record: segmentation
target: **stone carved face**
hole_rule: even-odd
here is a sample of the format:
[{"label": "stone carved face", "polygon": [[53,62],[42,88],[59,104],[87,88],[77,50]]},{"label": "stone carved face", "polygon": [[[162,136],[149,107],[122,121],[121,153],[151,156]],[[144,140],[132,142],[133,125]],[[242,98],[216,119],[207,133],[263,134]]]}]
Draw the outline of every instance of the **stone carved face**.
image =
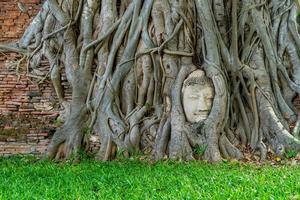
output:
[{"label": "stone carved face", "polygon": [[190,74],[186,79],[184,82],[182,90],[182,98],[184,111],[188,122],[194,123],[199,122],[205,120],[208,116],[210,112],[211,109],[214,96],[214,90],[213,86],[211,82],[205,75],[204,71],[200,70],[196,70]]}]

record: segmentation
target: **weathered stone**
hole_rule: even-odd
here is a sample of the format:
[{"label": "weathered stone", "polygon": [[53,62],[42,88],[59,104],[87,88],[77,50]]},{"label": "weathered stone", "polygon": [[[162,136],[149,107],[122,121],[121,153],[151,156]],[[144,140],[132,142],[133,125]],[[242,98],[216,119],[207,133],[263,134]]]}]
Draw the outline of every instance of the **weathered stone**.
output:
[{"label": "weathered stone", "polygon": [[187,120],[188,121],[192,123],[198,122],[206,119],[207,118],[212,106],[212,103],[214,95],[214,90],[212,84],[209,79],[205,76],[205,72],[201,70],[196,70],[189,75],[184,82],[184,84],[182,90],[182,96],[183,106]]}]

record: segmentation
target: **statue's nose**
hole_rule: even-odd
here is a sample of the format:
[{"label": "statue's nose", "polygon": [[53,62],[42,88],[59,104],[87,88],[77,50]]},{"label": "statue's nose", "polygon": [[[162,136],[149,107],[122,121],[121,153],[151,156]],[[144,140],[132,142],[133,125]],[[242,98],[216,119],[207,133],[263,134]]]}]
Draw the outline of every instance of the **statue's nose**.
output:
[{"label": "statue's nose", "polygon": [[204,100],[204,98],[200,98],[197,105],[197,109],[198,111],[202,111],[206,110],[206,104]]}]

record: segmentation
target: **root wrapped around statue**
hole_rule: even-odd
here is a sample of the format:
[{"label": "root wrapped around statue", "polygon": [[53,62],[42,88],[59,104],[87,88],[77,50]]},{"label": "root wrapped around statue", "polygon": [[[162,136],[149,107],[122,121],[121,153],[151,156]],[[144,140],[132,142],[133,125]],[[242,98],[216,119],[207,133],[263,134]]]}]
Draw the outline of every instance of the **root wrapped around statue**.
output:
[{"label": "root wrapped around statue", "polygon": [[[143,152],[156,160],[168,158],[183,160],[202,159],[217,163],[224,158],[243,159],[245,150],[260,154],[260,160],[265,160],[268,152],[281,155],[288,151],[300,151],[299,131],[300,127],[300,117],[293,105],[293,100],[300,91],[300,40],[297,22],[298,9],[296,0],[228,0],[88,0],[46,0],[18,43],[0,45],[1,51],[15,51],[24,55],[22,63],[27,65],[27,75],[34,78],[38,76],[35,72],[43,58],[48,60],[50,64],[49,73],[61,105],[64,109],[64,125],[57,130],[48,147],[47,156],[54,159],[67,159],[78,152],[85,140],[92,134],[99,134],[101,147],[96,156],[98,160],[111,160],[120,152],[129,156],[138,151]],[[72,100],[68,103],[64,98],[64,92],[61,85],[61,71],[65,71],[68,81],[72,88]],[[200,150],[204,154],[196,155]]]}]

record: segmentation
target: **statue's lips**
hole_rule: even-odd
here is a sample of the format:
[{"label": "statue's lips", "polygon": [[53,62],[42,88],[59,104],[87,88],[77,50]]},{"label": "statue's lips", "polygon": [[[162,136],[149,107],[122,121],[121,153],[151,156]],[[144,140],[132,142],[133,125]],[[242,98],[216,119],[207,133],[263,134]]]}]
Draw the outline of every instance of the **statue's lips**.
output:
[{"label": "statue's lips", "polygon": [[202,111],[200,112],[194,112],[193,115],[196,116],[200,116],[198,117],[202,116],[200,117],[204,116],[202,117],[207,117],[209,113],[209,111]]}]

